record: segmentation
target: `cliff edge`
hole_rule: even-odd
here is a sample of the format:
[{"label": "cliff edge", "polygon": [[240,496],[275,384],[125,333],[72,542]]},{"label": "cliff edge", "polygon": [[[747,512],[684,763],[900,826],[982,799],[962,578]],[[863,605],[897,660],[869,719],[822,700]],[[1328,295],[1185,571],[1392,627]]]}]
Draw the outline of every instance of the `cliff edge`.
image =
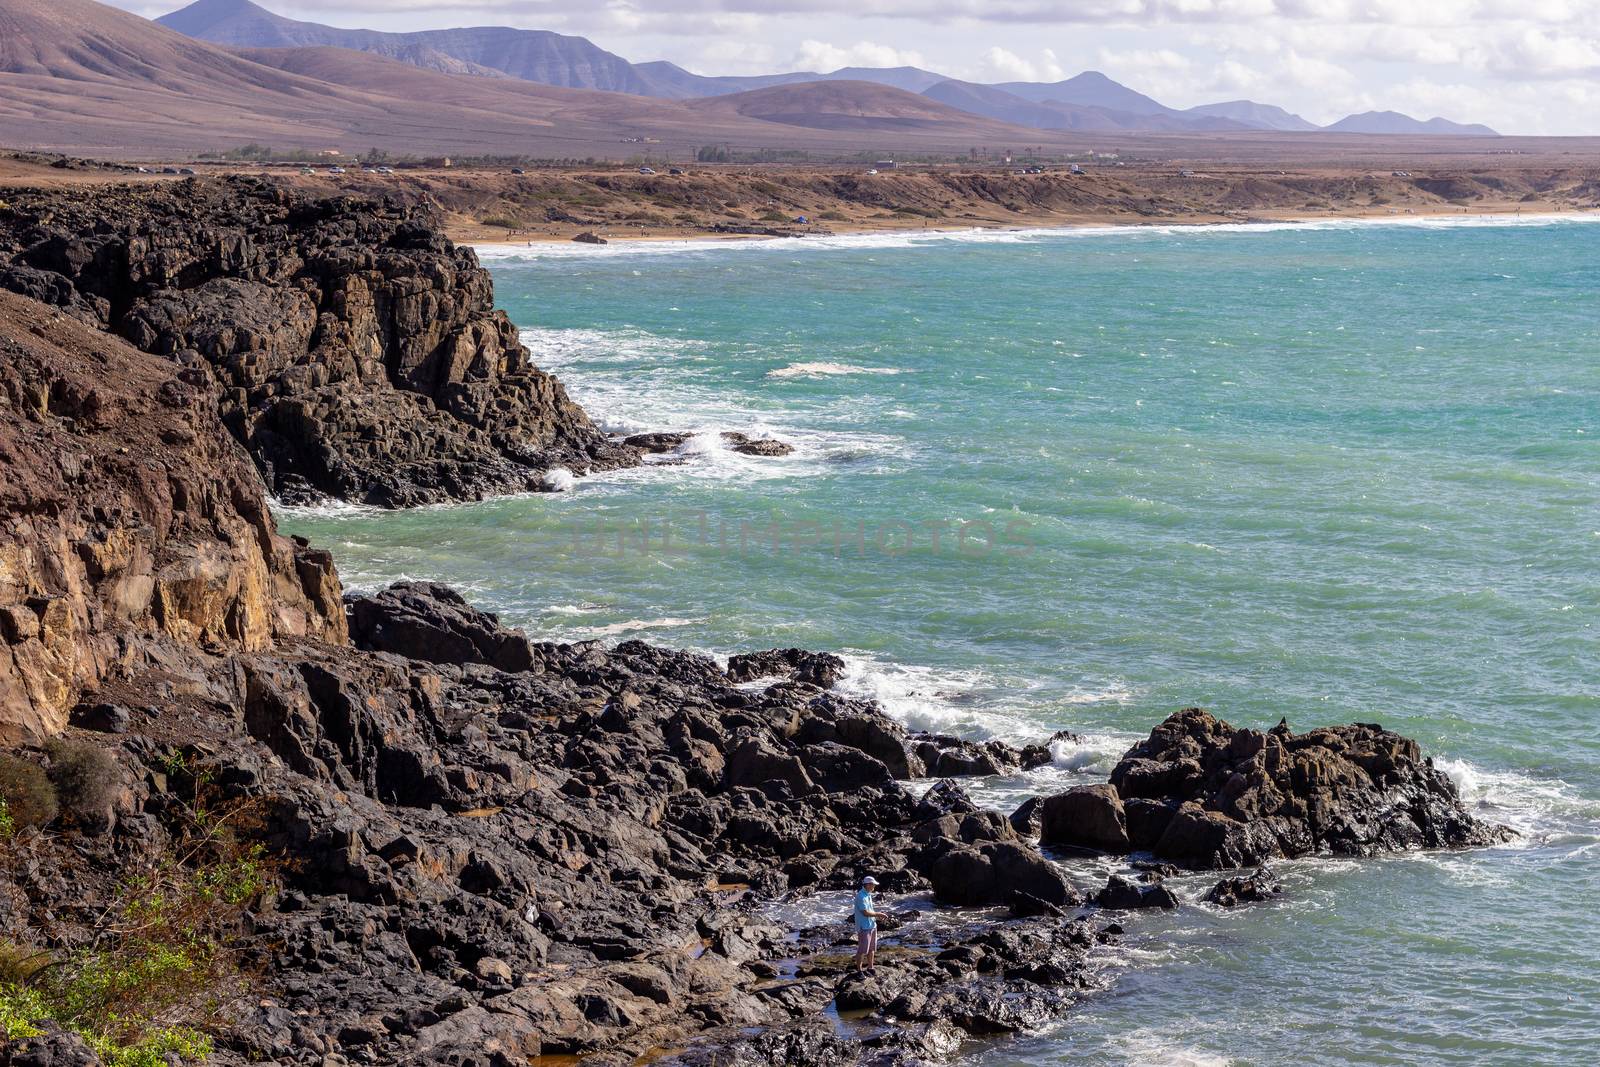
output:
[{"label": "cliff edge", "polygon": [[493,306],[493,282],[470,248],[458,247],[436,231],[426,207],[350,197],[311,198],[262,179],[231,178],[60,191],[19,191],[0,205],[0,287],[46,303],[215,382],[221,419],[246,448],[273,495],[289,503],[329,498],[387,507],[404,507],[539,489],[545,471],[562,466],[578,473],[639,463],[639,452],[606,439],[554,377],[534,367],[510,320]]}]

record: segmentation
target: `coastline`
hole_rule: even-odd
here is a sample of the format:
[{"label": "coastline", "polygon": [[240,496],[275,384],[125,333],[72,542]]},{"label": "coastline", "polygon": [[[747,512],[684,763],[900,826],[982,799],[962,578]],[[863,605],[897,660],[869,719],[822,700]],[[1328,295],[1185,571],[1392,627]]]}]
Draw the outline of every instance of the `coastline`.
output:
[{"label": "coastline", "polygon": [[574,241],[576,235],[552,230],[513,240],[485,238],[481,227],[447,226],[444,231],[455,242],[499,254],[534,248],[570,246],[573,252],[597,251],[613,245],[642,246],[694,243],[697,247],[826,238],[915,237],[923,235],[1032,235],[1179,229],[1205,230],[1226,227],[1236,230],[1327,223],[1376,224],[1492,224],[1515,220],[1531,225],[1567,221],[1600,221],[1600,207],[1565,211],[1557,205],[1517,203],[1468,208],[1434,208],[1397,213],[1392,211],[1261,212],[1245,217],[1218,215],[1155,220],[1110,216],[1041,216],[1006,224],[963,224],[949,221],[924,225],[861,225],[808,228],[791,233],[728,234],[697,227],[681,227],[645,232],[606,228],[589,231],[605,239],[605,245]]},{"label": "coastline", "polygon": [[[283,907],[264,907],[251,932],[274,987],[233,1029],[230,1052],[311,1063],[342,1048],[374,1062],[514,1062],[547,1053],[635,1058],[669,1047],[671,1064],[915,1063],[952,1057],[969,1038],[1035,1032],[1076,1005],[1101,953],[1124,933],[1117,912],[1266,901],[1282,889],[1253,865],[1318,849],[1341,854],[1496,843],[1500,831],[1467,815],[1454,788],[1407,738],[1361,724],[1303,735],[1235,729],[1194,708],[1170,717],[1120,761],[1110,783],[1033,796],[1011,813],[979,805],[953,781],[919,794],[908,781],[1012,775],[1053,760],[1048,741],[1017,747],[907,731],[877,703],[840,697],[846,663],[831,654],[779,649],[716,660],[641,643],[542,645],[504,627],[447,587],[415,582],[345,601],[331,554],[274,533],[260,472],[244,458],[271,436],[236,441],[221,417],[232,397],[209,378],[173,379],[169,361],[116,340],[87,293],[125,284],[126,236],[94,217],[138,218],[132,204],[20,204],[65,237],[92,235],[104,245],[76,276],[17,265],[17,277],[57,304],[0,297],[20,347],[7,374],[19,384],[48,376],[50,389],[7,392],[31,403],[6,451],[29,460],[19,484],[41,499],[61,490],[97,543],[136,542],[143,551],[79,561],[41,532],[37,551],[69,574],[89,630],[77,631],[26,603],[0,636],[106,672],[41,710],[36,728],[113,750],[135,773],[104,833],[126,846],[147,817],[207,804],[213,781],[230,803],[271,805],[270,839],[294,850]],[[481,270],[387,205],[353,204],[309,234],[282,222],[264,189],[217,197],[217,203],[147,204],[165,234],[232,232],[257,260],[214,264],[201,245],[154,250],[192,256],[223,280],[337,235],[351,255],[327,258],[305,275],[352,336],[400,362],[438,323],[417,318],[389,337],[358,309],[394,299],[416,278],[447,279],[458,310],[452,342],[508,369],[483,392],[528,401],[512,430],[549,426],[555,444],[606,460],[574,405],[525,365]],[[768,920],[767,904],[850,890],[869,871],[885,877],[887,893],[929,896],[939,908],[904,913],[907,946],[875,975],[850,974],[827,923],[796,932]],[[194,282],[140,294],[161,306],[188,299],[226,323],[261,321],[277,309],[249,287]],[[374,431],[305,419],[302,432],[389,476],[404,441],[366,449]],[[1295,826],[1284,837],[1253,815],[1280,793],[1341,816],[1330,833]],[[385,483],[377,499],[397,510],[512,483],[492,469],[482,485]],[[362,395],[340,381],[325,407],[415,417],[398,383]],[[164,501],[180,540],[104,504],[128,492]],[[336,367],[344,354],[286,329],[266,336],[273,351]],[[1103,853],[1115,872],[1071,878],[1039,844]],[[234,600],[182,597],[191,573],[212,574],[225,545]],[[150,346],[208,351],[220,370],[231,356],[187,319]],[[1199,900],[1162,883],[1179,870],[1239,869]],[[157,671],[95,658],[106,640],[151,647]],[[287,374],[239,383],[277,396],[327,387]],[[392,256],[384,281],[336,269],[380,247]],[[1347,791],[1288,775],[1289,752],[1304,753]],[[1282,780],[1241,802],[1229,782],[1283,769]],[[870,1029],[837,1033],[828,1009],[872,1014]],[[124,590],[174,583],[155,606],[128,605]],[[988,908],[969,931],[941,925],[958,908]],[[193,693],[161,689],[172,664],[193,673]],[[141,833],[137,858],[154,862],[165,839]],[[220,469],[234,484],[215,506],[205,487]],[[75,873],[70,837],[46,857]],[[1408,796],[1400,816],[1391,811],[1396,780]],[[1211,778],[1186,773],[1197,750]],[[1381,758],[1392,780],[1363,777]],[[57,470],[55,455],[92,456]],[[281,475],[296,457],[270,452]],[[468,1060],[487,1047],[504,1060]],[[15,928],[45,928],[31,913]]]}]

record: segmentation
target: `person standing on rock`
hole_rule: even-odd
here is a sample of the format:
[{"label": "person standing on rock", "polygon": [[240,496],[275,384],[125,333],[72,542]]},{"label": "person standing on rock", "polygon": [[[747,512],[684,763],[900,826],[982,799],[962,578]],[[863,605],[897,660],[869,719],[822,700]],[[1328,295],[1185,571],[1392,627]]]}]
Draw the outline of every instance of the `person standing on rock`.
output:
[{"label": "person standing on rock", "polygon": [[855,957],[856,971],[871,971],[875,966],[879,914],[875,909],[873,891],[878,884],[875,878],[869,875],[864,878],[854,900],[853,916],[858,933],[858,945]]}]

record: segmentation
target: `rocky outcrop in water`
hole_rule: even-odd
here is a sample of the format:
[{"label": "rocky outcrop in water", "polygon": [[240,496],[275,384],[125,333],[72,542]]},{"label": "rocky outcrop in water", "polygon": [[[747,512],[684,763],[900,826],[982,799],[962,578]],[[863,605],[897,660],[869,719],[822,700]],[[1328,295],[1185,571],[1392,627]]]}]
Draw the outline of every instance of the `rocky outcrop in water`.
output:
[{"label": "rocky outcrop in water", "polygon": [[543,472],[559,466],[578,473],[638,463],[638,451],[613,443],[597,430],[556,379],[533,366],[510,321],[493,307],[493,283],[470,249],[455,246],[437,232],[425,210],[350,198],[310,199],[260,179],[236,179],[9,194],[0,215],[0,286],[49,304],[179,364],[193,377],[215,381],[220,415],[251,455],[273,494],[294,503],[326,496],[392,508],[543,488]]},{"label": "rocky outcrop in water", "polygon": [[1226,908],[1236,907],[1242,904],[1264,902],[1282,894],[1283,887],[1271,870],[1262,866],[1250,875],[1227,878],[1220,881],[1208,891],[1204,901]]},{"label": "rocky outcrop in water", "polygon": [[1505,832],[1471,818],[1462,808],[1454,783],[1423,756],[1416,742],[1369,723],[1318,729],[1296,735],[1283,722],[1268,732],[1236,728],[1196,707],[1176,713],[1126,754],[1114,770],[1109,785],[1075,790],[1044,802],[1042,836],[1047,843],[1114,852],[1149,850],[1159,857],[1193,868],[1227,868],[1257,865],[1269,859],[1321,853],[1363,856],[1402,849],[1471,847],[1503,840]]}]

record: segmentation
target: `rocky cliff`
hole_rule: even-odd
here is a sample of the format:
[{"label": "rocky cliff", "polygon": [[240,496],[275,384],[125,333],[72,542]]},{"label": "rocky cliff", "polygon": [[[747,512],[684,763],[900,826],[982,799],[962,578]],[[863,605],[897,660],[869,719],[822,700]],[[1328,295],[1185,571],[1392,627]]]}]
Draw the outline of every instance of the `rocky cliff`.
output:
[{"label": "rocky cliff", "polygon": [[294,503],[326,496],[392,508],[540,488],[544,471],[560,466],[578,473],[639,462],[638,451],[607,441],[554,378],[534,367],[505,314],[494,309],[492,281],[470,249],[457,247],[437,233],[425,208],[344,197],[310,198],[257,178],[9,194],[0,211],[0,286],[52,305],[215,382],[221,417],[251,455],[272,493]]},{"label": "rocky cliff", "polygon": [[287,637],[315,637],[338,645],[346,638],[339,584],[329,556],[277,536],[250,461],[218,421],[206,374],[145,356],[38,303],[0,292],[0,568],[0,744],[40,740],[61,731],[80,690],[93,688],[115,671],[150,667],[169,656],[257,651]]}]

